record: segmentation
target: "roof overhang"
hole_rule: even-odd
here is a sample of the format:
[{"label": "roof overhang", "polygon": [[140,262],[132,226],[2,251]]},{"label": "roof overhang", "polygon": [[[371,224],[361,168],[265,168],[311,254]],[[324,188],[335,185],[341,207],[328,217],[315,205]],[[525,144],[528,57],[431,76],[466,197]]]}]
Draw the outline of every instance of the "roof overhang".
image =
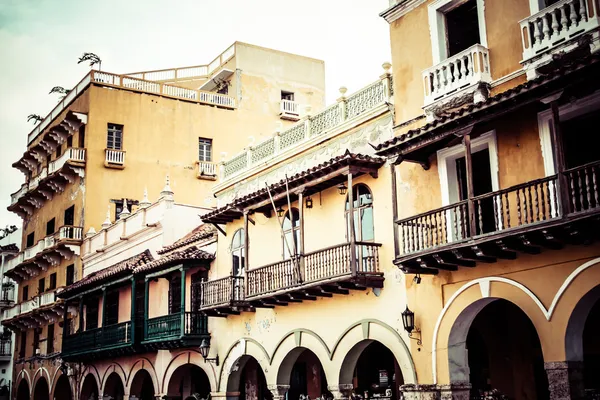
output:
[{"label": "roof overhang", "polygon": [[199,90],[210,91],[216,88],[218,83],[223,81],[227,79],[233,75],[234,71],[229,69],[223,68],[218,71],[218,72],[214,74],[205,82],[199,87]]}]

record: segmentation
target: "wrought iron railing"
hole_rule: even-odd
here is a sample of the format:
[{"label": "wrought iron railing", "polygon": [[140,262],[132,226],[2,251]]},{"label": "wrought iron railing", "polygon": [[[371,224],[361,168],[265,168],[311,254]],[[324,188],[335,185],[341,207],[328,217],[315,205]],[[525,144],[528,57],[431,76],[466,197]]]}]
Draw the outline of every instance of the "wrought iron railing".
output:
[{"label": "wrought iron railing", "polygon": [[131,322],[127,321],[121,323],[88,330],[66,336],[63,340],[63,345],[62,352],[67,355],[85,352],[103,350],[125,345],[131,344]]},{"label": "wrought iron railing", "polygon": [[489,193],[397,221],[398,235],[401,255],[416,253],[463,240],[515,229],[556,219],[562,217],[564,213],[571,214],[582,214],[600,209],[600,192],[598,186],[600,174],[600,160],[588,164],[563,171],[564,186],[559,190],[558,175],[553,175]]},{"label": "wrought iron railing", "polygon": [[205,316],[198,312],[186,312],[184,313],[176,313],[149,319],[146,321],[145,340],[150,341],[162,340],[187,335],[200,335],[207,334],[207,321]]}]

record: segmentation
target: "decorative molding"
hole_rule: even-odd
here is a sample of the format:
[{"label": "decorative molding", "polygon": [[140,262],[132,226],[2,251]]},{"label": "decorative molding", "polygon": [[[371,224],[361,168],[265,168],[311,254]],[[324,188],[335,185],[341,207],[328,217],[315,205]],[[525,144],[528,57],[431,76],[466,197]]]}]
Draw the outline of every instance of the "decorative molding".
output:
[{"label": "decorative molding", "polygon": [[381,18],[382,16],[389,24],[395,21],[408,13],[427,1],[428,0],[399,0],[396,4],[390,7],[379,14]]}]

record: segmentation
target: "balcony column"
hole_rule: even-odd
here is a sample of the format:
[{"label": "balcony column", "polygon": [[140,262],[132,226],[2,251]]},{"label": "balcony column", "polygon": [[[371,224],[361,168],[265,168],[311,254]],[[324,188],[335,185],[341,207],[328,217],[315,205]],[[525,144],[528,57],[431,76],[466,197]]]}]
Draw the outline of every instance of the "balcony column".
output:
[{"label": "balcony column", "polygon": [[84,317],[83,312],[84,304],[84,300],[83,296],[80,296],[79,299],[79,331],[80,333],[84,331]]},{"label": "balcony column", "polygon": [[398,257],[400,253],[400,247],[398,229],[399,228],[396,222],[398,220],[397,191],[396,161],[390,164],[391,179],[392,199],[393,230],[394,248],[394,260]]},{"label": "balcony column", "polygon": [[180,308],[181,318],[181,333],[184,334],[186,333],[185,324],[185,312],[186,306],[185,308],[186,292],[186,275],[185,270],[183,267],[180,269],[181,279],[181,304]]},{"label": "balcony column", "polygon": [[63,319],[63,344],[69,333],[68,330],[67,322],[68,324],[68,304],[69,304],[68,300],[65,300],[64,306]]},{"label": "balcony column", "polygon": [[469,224],[469,236],[474,236],[477,234],[476,230],[475,209],[473,200],[474,194],[472,166],[471,138],[471,137],[470,131],[465,134],[463,138],[463,142],[465,149],[465,161],[466,167],[467,185],[467,189]]},{"label": "balcony column", "polygon": [[562,216],[568,214],[570,201],[569,200],[569,194],[567,178],[564,172],[566,168],[565,163],[563,141],[558,104],[557,102],[562,92],[554,96],[551,103],[551,108],[553,117],[552,120],[553,125],[551,131],[551,137],[554,155],[554,161],[555,171],[557,175],[557,186],[558,196],[560,203],[559,208]]},{"label": "balcony column", "polygon": [[347,185],[349,208],[348,212],[349,224],[349,229],[350,255],[350,268],[352,277],[357,275],[356,245],[355,247],[356,237],[354,219],[354,209],[353,186],[353,176],[352,172],[349,172],[347,178]]},{"label": "balcony column", "polygon": [[143,332],[143,336],[142,340],[145,340],[147,338],[148,334],[147,330],[148,326],[147,322],[149,317],[149,280],[147,276],[145,279],[145,285],[144,306],[144,321]]},{"label": "balcony column", "polygon": [[[243,210],[244,222],[244,254],[242,258],[241,263],[243,274],[245,277],[245,273],[249,267],[249,230],[248,232],[249,224],[249,210]],[[245,289],[244,293],[248,293],[248,279],[244,279],[244,289]],[[234,291],[232,291],[233,296],[235,296]]]},{"label": "balcony column", "polygon": [[298,246],[298,251],[300,267],[300,282],[304,282],[305,272],[304,244],[304,238],[305,234],[304,229],[304,193],[300,192],[298,195],[299,222],[299,226],[300,236]]},{"label": "balcony column", "polygon": [[135,302],[136,284],[135,279],[133,276],[131,279],[131,294],[130,327],[130,341],[132,344],[135,343],[135,316],[136,300]]}]

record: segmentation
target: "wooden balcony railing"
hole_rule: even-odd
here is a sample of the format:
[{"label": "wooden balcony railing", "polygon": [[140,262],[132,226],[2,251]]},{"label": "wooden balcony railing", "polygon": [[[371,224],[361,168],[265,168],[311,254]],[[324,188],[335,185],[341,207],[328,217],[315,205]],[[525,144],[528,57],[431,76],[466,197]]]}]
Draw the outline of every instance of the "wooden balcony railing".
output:
[{"label": "wooden balcony railing", "polygon": [[282,261],[247,271],[246,275],[247,283],[246,298],[249,298],[296,287],[301,285],[327,281],[338,277],[371,274],[379,273],[378,250],[381,244],[361,242],[354,244],[346,243],[330,247]]},{"label": "wooden balcony railing", "polygon": [[11,339],[0,339],[0,357],[7,357],[11,356],[11,349],[12,343]]},{"label": "wooden balcony railing", "polygon": [[65,356],[70,356],[82,353],[106,350],[125,345],[131,344],[131,322],[127,321],[121,323],[88,330],[66,336],[63,340],[63,344],[62,351]]},{"label": "wooden balcony railing", "polygon": [[186,312],[184,313],[175,313],[146,320],[145,341],[156,341],[177,338],[188,335],[193,336],[208,334],[206,317],[198,312]]},{"label": "wooden balcony railing", "polygon": [[0,303],[9,304],[9,303],[13,303],[15,299],[15,289],[14,285],[4,284],[6,285],[2,287],[2,291],[0,293]]},{"label": "wooden balcony railing", "polygon": [[[575,214],[582,214],[600,210],[600,194],[598,186],[598,180],[600,173],[600,160],[562,172],[565,184],[560,190],[564,193],[559,193],[558,175],[553,175],[489,193],[421,214],[396,221],[401,256],[417,253],[453,243],[503,232],[509,233],[513,230],[542,223]],[[469,215],[469,203],[472,203],[472,216]]]},{"label": "wooden balcony railing", "polygon": [[197,283],[200,287],[200,310],[221,305],[229,304],[245,300],[244,299],[244,277],[233,276]]}]

